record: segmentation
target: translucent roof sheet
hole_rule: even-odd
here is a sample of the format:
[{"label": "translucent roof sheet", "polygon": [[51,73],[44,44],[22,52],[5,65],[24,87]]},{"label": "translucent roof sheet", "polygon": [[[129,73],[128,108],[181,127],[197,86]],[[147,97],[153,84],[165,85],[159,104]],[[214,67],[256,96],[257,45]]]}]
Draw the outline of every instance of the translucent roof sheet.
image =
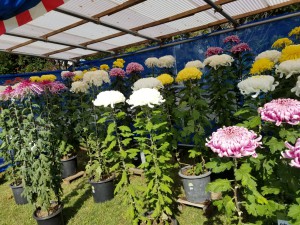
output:
[{"label": "translucent roof sheet", "polygon": [[[213,24],[221,24],[227,21],[223,15],[217,12],[203,0],[182,0],[178,1],[170,0],[104,0],[99,1],[95,0],[70,0],[57,9],[43,15],[22,26],[9,31],[5,34],[0,36],[0,50],[5,51],[10,50],[14,52],[18,52],[43,56],[48,56],[52,58],[74,59],[87,55],[97,53],[97,51],[109,51],[149,40],[154,41],[158,41],[162,38],[170,37],[175,34],[182,33],[208,27]],[[246,12],[248,17],[249,15],[270,10],[299,2],[294,0],[214,0],[214,4],[222,4],[223,12],[232,17],[237,16],[243,17]],[[11,20],[5,22],[8,28],[11,23],[16,23],[16,21]],[[72,50],[65,51],[67,48]]]}]

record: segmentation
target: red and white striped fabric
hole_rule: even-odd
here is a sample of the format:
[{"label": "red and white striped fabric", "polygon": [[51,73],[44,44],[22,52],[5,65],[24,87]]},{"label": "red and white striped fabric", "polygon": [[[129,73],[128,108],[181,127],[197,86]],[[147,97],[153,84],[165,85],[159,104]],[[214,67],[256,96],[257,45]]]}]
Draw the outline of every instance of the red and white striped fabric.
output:
[{"label": "red and white striped fabric", "polygon": [[41,0],[37,5],[17,15],[6,20],[0,20],[0,35],[1,35],[13,29],[23,25],[31,21],[60,6],[69,0]]}]

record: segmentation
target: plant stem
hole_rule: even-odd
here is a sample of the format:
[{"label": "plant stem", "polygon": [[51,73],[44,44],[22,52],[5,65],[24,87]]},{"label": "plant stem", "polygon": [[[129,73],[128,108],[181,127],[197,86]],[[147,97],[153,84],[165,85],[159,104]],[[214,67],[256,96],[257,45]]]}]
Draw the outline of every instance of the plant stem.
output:
[{"label": "plant stem", "polygon": [[[239,188],[236,178],[234,180],[234,195],[235,205],[237,212],[239,221],[238,219],[238,225],[242,224],[242,212],[239,205],[238,198],[238,188]],[[236,158],[232,159],[234,160],[234,172],[235,174],[237,169],[238,167],[238,166]]]}]

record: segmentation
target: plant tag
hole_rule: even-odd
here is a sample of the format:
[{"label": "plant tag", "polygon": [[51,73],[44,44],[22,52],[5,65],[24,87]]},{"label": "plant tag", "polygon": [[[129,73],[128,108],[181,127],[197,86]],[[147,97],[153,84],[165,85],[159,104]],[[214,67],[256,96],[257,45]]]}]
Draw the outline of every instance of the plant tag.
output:
[{"label": "plant tag", "polygon": [[92,185],[92,193],[95,193],[95,189]]},{"label": "plant tag", "polygon": [[284,220],[278,220],[278,225],[289,225],[288,221]]},{"label": "plant tag", "polygon": [[188,183],[189,189],[192,190],[193,190],[193,184],[192,183]]}]

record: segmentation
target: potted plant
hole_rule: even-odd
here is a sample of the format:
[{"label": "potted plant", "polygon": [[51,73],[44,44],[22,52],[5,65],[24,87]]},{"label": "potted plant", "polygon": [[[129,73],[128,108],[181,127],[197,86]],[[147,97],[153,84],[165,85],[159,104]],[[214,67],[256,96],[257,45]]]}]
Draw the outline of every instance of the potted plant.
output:
[{"label": "potted plant", "polygon": [[200,87],[199,81],[202,75],[201,71],[195,67],[192,67],[183,69],[179,72],[176,78],[176,82],[183,82],[183,86],[177,94],[177,98],[179,98],[179,104],[175,112],[175,115],[177,119],[178,137],[178,141],[182,143],[191,144],[193,146],[189,151],[189,156],[193,161],[193,165],[186,166],[180,169],[179,175],[182,179],[186,197],[188,201],[199,203],[210,199],[210,194],[205,191],[205,187],[210,181],[210,176],[211,172],[206,169],[205,164],[208,154],[205,147],[205,137],[206,133],[205,131],[210,125],[208,117],[208,106],[206,101],[203,96],[203,91]]},{"label": "potted plant", "polygon": [[135,82],[141,78],[141,72],[145,71],[144,70],[144,68],[141,64],[134,62],[132,62],[128,64],[126,68],[126,72],[129,76],[128,77],[128,82],[129,80],[128,85],[129,87],[133,85]]},{"label": "potted plant", "polygon": [[173,214],[171,208],[174,203],[172,188],[173,180],[169,175],[175,164],[171,161],[172,156],[170,150],[170,145],[168,142],[168,136],[171,135],[167,122],[162,114],[162,110],[155,106],[160,105],[165,101],[158,90],[149,88],[142,88],[134,92],[127,101],[128,104],[132,106],[131,108],[139,107],[139,111],[136,116],[134,126],[136,130],[133,132],[137,135],[133,138],[138,141],[140,150],[144,152],[145,156],[145,161],[139,167],[144,170],[146,181],[146,186],[142,189],[144,193],[141,200],[144,204],[145,211],[139,218],[141,224],[176,224],[176,220],[172,219]]}]

